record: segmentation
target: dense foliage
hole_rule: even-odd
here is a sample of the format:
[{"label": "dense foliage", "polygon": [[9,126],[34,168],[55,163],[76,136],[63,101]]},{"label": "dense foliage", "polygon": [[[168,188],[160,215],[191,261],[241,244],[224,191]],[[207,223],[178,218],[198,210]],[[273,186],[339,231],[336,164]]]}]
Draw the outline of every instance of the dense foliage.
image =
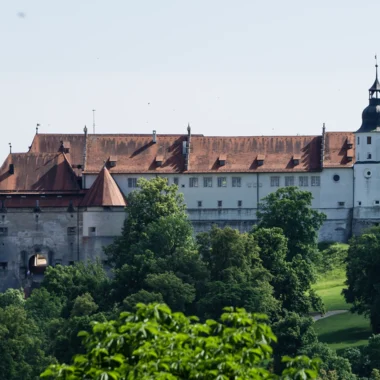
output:
[{"label": "dense foliage", "polygon": [[347,288],[343,291],[347,302],[353,304],[352,310],[365,315],[369,316],[372,328],[374,333],[380,333],[380,279],[379,275],[380,271],[380,227],[373,227],[361,235],[351,239],[347,260]]},{"label": "dense foliage", "polygon": [[284,357],[286,366],[281,377],[276,377],[271,369],[272,348],[270,343],[277,340],[269,326],[264,323],[264,316],[246,313],[243,309],[228,308],[219,321],[209,320],[200,324],[196,318],[187,318],[183,313],[172,313],[167,306],[158,304],[146,305],[138,304],[136,313],[123,312],[118,320],[94,325],[91,333],[82,333],[87,352],[75,357],[71,365],[52,365],[43,373],[41,377],[66,380],[93,379],[134,379],[138,380],[145,379],[262,379],[316,379],[318,360],[311,360],[304,355],[296,358]]}]

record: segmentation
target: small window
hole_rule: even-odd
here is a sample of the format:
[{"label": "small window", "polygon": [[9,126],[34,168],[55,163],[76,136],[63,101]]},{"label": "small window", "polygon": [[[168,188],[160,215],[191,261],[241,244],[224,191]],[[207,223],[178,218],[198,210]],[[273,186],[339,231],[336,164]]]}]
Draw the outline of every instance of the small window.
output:
[{"label": "small window", "polygon": [[0,270],[7,270],[8,266],[8,262],[0,262]]},{"label": "small window", "polygon": [[232,177],[232,187],[241,187],[241,177]]},{"label": "small window", "polygon": [[238,202],[238,207],[242,207],[242,200],[238,200],[238,201],[237,204]]},{"label": "small window", "polygon": [[320,176],[312,176],[311,179],[311,186],[318,187],[320,186]]},{"label": "small window", "polygon": [[374,204],[376,205],[380,205],[380,201],[379,200],[375,200]]},{"label": "small window", "polygon": [[299,186],[302,187],[307,187],[308,185],[308,177],[306,176],[300,176],[299,179]]},{"label": "small window", "polygon": [[0,236],[4,236],[8,235],[8,228],[6,227],[0,227]]},{"label": "small window", "polygon": [[361,206],[362,202],[360,201],[358,201],[358,205]]},{"label": "small window", "polygon": [[185,184],[182,184],[181,187],[184,188],[185,188]]},{"label": "small window", "polygon": [[225,177],[218,177],[218,187],[227,187],[227,178]]},{"label": "small window", "polygon": [[278,176],[274,176],[270,177],[270,179],[271,187],[279,187],[280,181],[280,177]]},{"label": "small window", "polygon": [[75,265],[74,264],[74,261],[69,261],[68,265],[71,266]]},{"label": "small window", "polygon": [[96,234],[96,227],[89,227],[88,232],[89,230],[89,236],[95,236]]},{"label": "small window", "polygon": [[203,178],[204,182],[203,180],[204,184],[204,187],[212,187],[212,177],[205,177]]},{"label": "small window", "polygon": [[136,188],[137,186],[137,178],[128,178],[128,187],[131,188]]},{"label": "small window", "polygon": [[340,180],[340,176],[336,174],[333,176],[333,178],[334,182],[338,182]]},{"label": "small window", "polygon": [[173,179],[173,183],[178,186],[179,184],[179,178],[178,177],[174,177]]},{"label": "small window", "polygon": [[193,177],[189,178],[189,187],[198,187],[198,178],[196,177]]},{"label": "small window", "polygon": [[367,159],[372,159],[372,157],[371,153],[367,153]]},{"label": "small window", "polygon": [[357,145],[360,145],[360,138],[358,135],[357,140]]},{"label": "small window", "polygon": [[372,142],[372,140],[371,136],[367,136],[367,143],[369,146]]},{"label": "small window", "polygon": [[285,176],[285,186],[294,186],[294,176]]},{"label": "small window", "polygon": [[67,234],[70,235],[75,235],[76,233],[76,227],[68,227],[67,230]]},{"label": "small window", "polygon": [[198,201],[198,203],[197,201],[198,207],[202,207],[202,201]]},{"label": "small window", "polygon": [[341,201],[339,203],[338,201],[338,206],[342,207],[345,206],[345,202]]},{"label": "small window", "polygon": [[218,207],[222,207],[222,201],[220,200],[217,201]]}]

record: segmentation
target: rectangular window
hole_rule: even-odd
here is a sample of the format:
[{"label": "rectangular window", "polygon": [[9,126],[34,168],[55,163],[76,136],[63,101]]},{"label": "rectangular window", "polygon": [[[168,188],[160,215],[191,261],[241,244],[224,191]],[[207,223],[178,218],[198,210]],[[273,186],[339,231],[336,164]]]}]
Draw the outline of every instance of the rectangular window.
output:
[{"label": "rectangular window", "polygon": [[218,177],[218,187],[227,187],[227,178],[225,177]]},{"label": "rectangular window", "polygon": [[212,177],[205,177],[203,178],[204,186],[205,187],[212,187]]},{"label": "rectangular window", "polygon": [[7,270],[8,266],[8,262],[0,262],[0,270]]},{"label": "rectangular window", "polygon": [[88,231],[89,236],[96,236],[96,227],[90,227],[89,226]]},{"label": "rectangular window", "polygon": [[360,138],[358,135],[357,140],[357,145],[360,145]]},{"label": "rectangular window", "polygon": [[294,176],[285,176],[285,186],[294,186]]},{"label": "rectangular window", "polygon": [[196,202],[198,203],[198,207],[202,207],[202,201],[201,201]]},{"label": "rectangular window", "polygon": [[190,177],[189,180],[189,187],[198,187],[198,178],[196,177]]},{"label": "rectangular window", "polygon": [[128,178],[128,187],[131,188],[136,188],[137,186],[137,178]]},{"label": "rectangular window", "polygon": [[311,186],[318,186],[319,188],[320,184],[320,176],[311,176]]},{"label": "rectangular window", "polygon": [[278,176],[271,176],[270,179],[271,187],[279,187],[280,183],[280,177]]},{"label": "rectangular window", "polygon": [[308,185],[308,177],[306,176],[300,176],[299,179],[299,186],[302,187],[307,187]]},{"label": "rectangular window", "polygon": [[4,236],[8,235],[8,228],[6,227],[0,227],[0,236]]},{"label": "rectangular window", "polygon": [[241,177],[232,177],[232,187],[241,187]]},{"label": "rectangular window", "polygon": [[367,144],[370,145],[372,141],[371,138],[371,136],[367,136]]},{"label": "rectangular window", "polygon": [[339,203],[338,201],[338,206],[342,207],[345,206],[345,202],[340,201]]},{"label": "rectangular window", "polygon": [[179,178],[178,177],[174,177],[173,179],[173,183],[178,186],[179,184]]},{"label": "rectangular window", "polygon": [[238,207],[242,207],[242,200],[238,200]]},{"label": "rectangular window", "polygon": [[372,157],[371,153],[367,153],[367,159],[371,159]]},{"label": "rectangular window", "polygon": [[76,233],[76,227],[68,227],[67,230],[67,234],[70,235],[75,235]]},{"label": "rectangular window", "polygon": [[222,207],[222,202],[220,199],[218,202],[217,200],[218,207]]}]

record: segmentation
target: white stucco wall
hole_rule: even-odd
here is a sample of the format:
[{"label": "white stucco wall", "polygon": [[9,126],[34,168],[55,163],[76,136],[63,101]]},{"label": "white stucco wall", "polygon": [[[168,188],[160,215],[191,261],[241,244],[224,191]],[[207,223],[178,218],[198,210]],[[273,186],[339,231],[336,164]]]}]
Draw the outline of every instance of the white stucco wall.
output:
[{"label": "white stucco wall", "polygon": [[[124,208],[120,208],[120,210],[106,211],[101,208],[89,208],[88,211],[83,212],[83,237],[106,236],[117,236],[121,234],[121,231],[126,215]],[[95,227],[95,232],[91,232],[90,229]]]}]

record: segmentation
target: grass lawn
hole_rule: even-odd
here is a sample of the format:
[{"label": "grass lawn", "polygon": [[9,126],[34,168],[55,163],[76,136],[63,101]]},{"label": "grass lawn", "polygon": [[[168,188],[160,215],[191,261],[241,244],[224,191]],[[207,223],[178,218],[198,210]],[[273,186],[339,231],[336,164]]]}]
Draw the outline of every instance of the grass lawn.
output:
[{"label": "grass lawn", "polygon": [[350,347],[359,346],[367,344],[368,339],[372,334],[369,323],[369,320],[360,315],[354,314],[349,312],[333,316],[320,320],[315,323],[315,329],[321,342],[328,343],[330,347],[338,351]]},{"label": "grass lawn", "polygon": [[336,310],[344,310],[349,309],[350,305],[346,303],[342,294],[341,294],[346,278],[345,269],[337,269],[327,273],[327,274],[320,278],[317,283],[313,285],[313,289],[320,295],[326,307],[327,311]]},{"label": "grass lawn", "polygon": [[[350,347],[360,346],[367,344],[368,340],[372,333],[370,327],[369,320],[360,315],[348,312],[320,320],[315,323],[315,329],[318,335],[319,341],[327,343],[332,348],[338,351]],[[313,288],[322,298],[327,310],[348,310],[350,305],[345,302],[344,298],[341,294],[346,279],[345,268],[332,270],[319,278],[317,283],[313,285]]]}]

